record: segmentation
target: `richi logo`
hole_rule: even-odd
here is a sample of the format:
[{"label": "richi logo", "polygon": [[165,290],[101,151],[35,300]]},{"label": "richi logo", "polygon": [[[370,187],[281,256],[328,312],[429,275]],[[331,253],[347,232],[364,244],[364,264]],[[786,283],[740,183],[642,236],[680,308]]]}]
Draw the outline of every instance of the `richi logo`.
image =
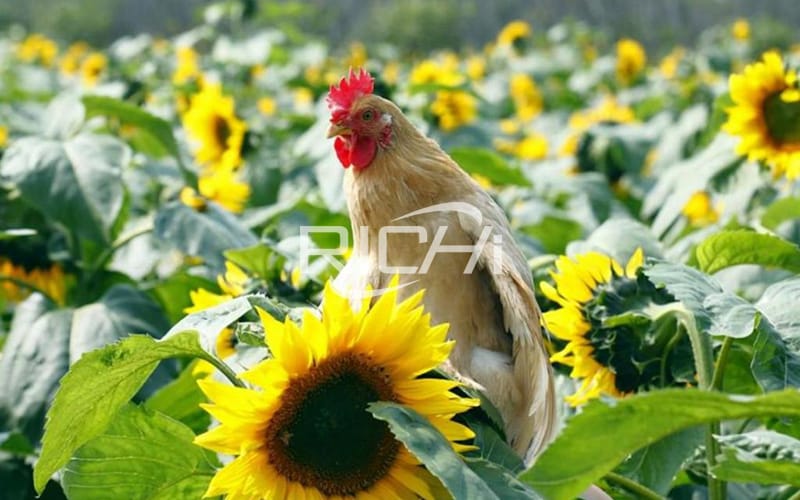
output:
[{"label": "richi logo", "polygon": [[[483,219],[481,211],[473,205],[462,202],[449,202],[425,207],[405,214],[392,220],[397,223],[379,228],[377,232],[377,241],[370,241],[370,228],[363,226],[353,229],[358,231],[358,248],[354,248],[354,254],[360,256],[371,255],[380,272],[385,275],[424,275],[429,272],[436,256],[440,254],[465,253],[471,254],[462,273],[471,275],[479,264],[493,274],[499,273],[502,260],[502,235],[496,232],[492,225],[482,225]],[[300,226],[300,240],[299,266],[302,273],[308,269],[314,257],[321,257],[340,272],[344,265],[334,257],[344,255],[346,249],[350,247],[349,234],[347,228],[340,226]],[[396,266],[389,263],[392,259],[393,249],[388,239],[391,234],[416,234],[418,244],[428,246],[424,256],[419,266]],[[444,241],[448,230],[456,231],[470,228],[469,233],[479,235],[473,245],[447,245]],[[311,235],[322,233],[339,235],[337,248],[318,248],[313,242]],[[456,214],[449,219],[458,227],[451,228],[446,225],[435,225],[436,214]],[[407,219],[423,216],[432,223],[427,225],[403,224]],[[394,288],[402,288],[413,284],[419,280],[405,281],[401,279],[402,284]],[[371,290],[371,295],[379,295],[390,289]]]}]

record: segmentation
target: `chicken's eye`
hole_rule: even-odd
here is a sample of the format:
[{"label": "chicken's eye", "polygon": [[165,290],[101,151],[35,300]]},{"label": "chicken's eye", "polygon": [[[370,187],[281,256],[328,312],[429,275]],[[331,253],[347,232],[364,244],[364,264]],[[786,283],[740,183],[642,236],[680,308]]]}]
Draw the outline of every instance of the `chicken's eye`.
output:
[{"label": "chicken's eye", "polygon": [[371,109],[367,109],[369,110],[365,110],[362,114],[361,117],[363,121],[371,121],[374,117],[374,113]]}]

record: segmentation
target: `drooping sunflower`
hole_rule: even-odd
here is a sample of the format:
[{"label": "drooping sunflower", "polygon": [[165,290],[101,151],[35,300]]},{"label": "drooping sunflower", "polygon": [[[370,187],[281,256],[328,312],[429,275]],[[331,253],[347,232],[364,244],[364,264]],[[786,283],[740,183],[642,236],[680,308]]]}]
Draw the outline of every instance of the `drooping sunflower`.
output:
[{"label": "drooping sunflower", "polygon": [[242,162],[241,151],[247,124],[236,116],[234,99],[230,96],[223,95],[221,85],[213,83],[204,83],[202,89],[191,97],[188,111],[181,118],[189,136],[199,144],[194,154],[198,163],[207,168],[218,170],[235,170]]},{"label": "drooping sunflower", "polygon": [[239,455],[215,474],[205,496],[224,495],[236,499],[287,498],[432,498],[441,486],[394,437],[386,423],[373,418],[366,408],[373,401],[391,401],[411,406],[447,437],[457,451],[467,448],[456,442],[473,438],[473,432],[450,418],[478,404],[476,400],[461,398],[449,391],[458,385],[455,381],[420,377],[446,359],[453,345],[446,341],[447,325],[430,326],[430,316],[421,308],[422,292],[397,304],[397,291],[384,294],[371,306],[366,298],[357,312],[327,284],[320,318],[307,311],[300,328],[290,320],[281,323],[259,310],[272,356],[241,375],[243,379],[261,390],[234,387],[209,380],[199,382],[203,391],[214,402],[203,407],[222,424],[195,438],[198,444],[224,454]]},{"label": "drooping sunflower", "polygon": [[785,68],[782,58],[776,51],[763,54],[761,61],[746,66],[742,73],[731,75],[729,83],[731,97],[735,105],[727,109],[728,119],[722,129],[741,138],[736,150],[739,155],[746,155],[750,161],[763,161],[770,166],[775,176],[785,175],[790,179],[800,177],[800,90],[798,86],[796,71]]},{"label": "drooping sunflower", "polygon": [[242,212],[250,196],[251,190],[249,184],[239,179],[237,172],[225,169],[203,172],[198,178],[198,191],[190,187],[184,187],[180,194],[181,201],[186,205],[200,211],[205,209],[207,200],[213,201],[235,214]]},{"label": "drooping sunflower", "polygon": [[68,278],[58,264],[49,264],[39,263],[32,265],[24,265],[16,263],[5,257],[0,257],[0,301],[19,302],[29,295],[32,290],[40,290],[60,305],[64,305],[66,299]]},{"label": "drooping sunflower", "polygon": [[567,343],[563,348],[551,356],[551,361],[572,367],[570,376],[580,380],[580,386],[574,394],[565,399],[570,405],[578,406],[602,395],[620,397],[636,388],[620,384],[617,378],[618,373],[631,367],[625,365],[631,362],[614,349],[615,336],[624,335],[624,331],[598,329],[598,313],[607,314],[608,305],[604,303],[612,293],[619,298],[636,278],[637,272],[644,260],[643,252],[640,247],[633,254],[624,269],[621,265],[609,256],[596,252],[590,252],[571,258],[560,256],[556,262],[556,271],[551,274],[556,287],[544,281],[539,286],[545,296],[561,307],[543,313],[546,328],[557,338]]}]

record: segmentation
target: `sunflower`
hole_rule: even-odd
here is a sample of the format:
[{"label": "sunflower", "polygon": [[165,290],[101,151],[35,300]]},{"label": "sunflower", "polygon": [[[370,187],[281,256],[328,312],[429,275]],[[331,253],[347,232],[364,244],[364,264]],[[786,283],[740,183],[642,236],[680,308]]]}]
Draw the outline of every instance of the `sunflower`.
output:
[{"label": "sunflower", "polygon": [[246,130],[246,124],[235,115],[235,103],[233,97],[223,95],[220,84],[207,83],[203,85],[202,89],[191,97],[189,109],[183,116],[183,124],[189,136],[200,145],[195,153],[197,162],[205,167],[216,170],[234,170],[242,163],[241,151]]},{"label": "sunflower", "polygon": [[456,91],[440,91],[436,93],[436,99],[431,105],[431,111],[438,119],[439,126],[446,131],[451,131],[474,121],[477,115],[477,99],[467,92],[458,90]]},{"label": "sunflower", "polygon": [[191,187],[184,187],[180,194],[180,198],[183,203],[199,211],[205,210],[207,200],[213,201],[233,213],[241,213],[249,198],[251,190],[248,184],[238,179],[236,172],[225,169],[212,171],[201,174],[198,179],[198,187],[199,193]]},{"label": "sunflower", "polygon": [[455,87],[464,83],[464,76],[458,72],[458,61],[451,58],[444,58],[440,61],[429,59],[424,60],[412,68],[410,75],[410,82],[414,85],[423,85],[432,84],[451,87]]},{"label": "sunflower", "polygon": [[593,126],[600,123],[629,123],[635,121],[635,116],[633,110],[629,107],[624,105],[620,105],[613,96],[606,96],[599,104],[589,109],[573,113],[570,117],[568,124],[572,132],[562,144],[558,153],[564,156],[574,155],[577,151],[581,134]]},{"label": "sunflower", "polygon": [[107,60],[106,56],[98,52],[93,52],[86,57],[81,64],[80,69],[83,82],[86,86],[92,86],[96,85],[100,78],[100,75],[107,66]]},{"label": "sunflower", "polygon": [[551,274],[556,286],[543,281],[540,288],[545,297],[559,305],[559,308],[545,312],[543,316],[547,328],[556,338],[566,342],[565,347],[551,356],[551,361],[572,367],[570,376],[582,382],[576,393],[565,399],[570,405],[578,406],[602,395],[621,397],[636,387],[621,387],[616,375],[626,360],[615,359],[615,352],[610,350],[609,342],[622,332],[603,332],[597,328],[594,308],[606,312],[608,306],[601,302],[613,293],[619,296],[629,283],[636,280],[637,271],[643,265],[643,253],[640,247],[633,254],[624,269],[614,259],[597,252],[588,252],[571,259],[565,256],[559,257],[556,262],[557,271]]},{"label": "sunflower", "polygon": [[48,266],[37,265],[29,266],[19,265],[4,257],[0,257],[0,299],[4,299],[10,302],[20,302],[29,295],[32,290],[40,290],[61,306],[65,303],[68,280],[59,264],[52,264]]},{"label": "sunflower", "polygon": [[[226,272],[217,276],[217,282],[222,292],[221,294],[215,293],[202,288],[193,290],[189,294],[192,305],[184,309],[184,313],[190,314],[202,311],[226,302],[245,293],[250,279],[246,272],[234,263],[225,261]],[[217,336],[215,347],[217,356],[224,359],[235,354],[237,341],[233,328],[224,328]],[[214,372],[214,367],[206,361],[201,360],[196,363],[193,373],[198,374],[210,374]]]},{"label": "sunflower", "polygon": [[750,37],[750,25],[748,21],[743,18],[739,18],[732,24],[731,29],[731,33],[735,39],[741,41],[747,41]]},{"label": "sunflower", "polygon": [[714,223],[719,220],[720,213],[720,206],[714,206],[710,194],[706,191],[701,191],[693,193],[682,209],[682,213],[691,225],[696,226],[706,226]]},{"label": "sunflower", "polygon": [[65,75],[69,76],[74,74],[80,70],[82,59],[90,49],[86,42],[74,42],[66,51],[59,64],[61,72]]},{"label": "sunflower", "polygon": [[526,160],[537,160],[547,157],[548,145],[547,138],[542,134],[536,132],[525,137],[516,145],[515,150],[516,155],[521,159]]},{"label": "sunflower", "polygon": [[176,65],[175,70],[172,76],[172,80],[175,85],[183,85],[195,80],[202,78],[202,73],[200,67],[198,54],[191,46],[181,46],[176,49]]},{"label": "sunflower", "polygon": [[785,174],[788,179],[800,178],[800,92],[798,88],[796,71],[785,69],[781,56],[773,51],[763,54],[761,61],[746,66],[742,73],[730,75],[730,95],[735,105],[727,109],[728,119],[722,129],[741,138],[736,150],[739,155],[746,155],[750,161],[763,161],[771,167],[775,177]]},{"label": "sunflower", "polygon": [[531,36],[531,27],[526,21],[516,20],[507,24],[499,33],[497,39],[497,45],[503,47],[513,47],[518,45],[522,41]]},{"label": "sunflower", "polygon": [[19,59],[25,62],[38,63],[49,68],[52,65],[58,53],[58,45],[52,40],[40,34],[32,34],[22,41],[17,48],[17,55]]},{"label": "sunflower", "polygon": [[449,391],[458,385],[456,381],[420,377],[446,360],[453,344],[446,341],[447,325],[430,326],[430,315],[422,313],[422,291],[398,304],[396,290],[382,295],[371,307],[367,298],[355,312],[347,299],[334,292],[330,283],[325,287],[321,318],[307,311],[300,327],[287,318],[283,324],[259,310],[266,333],[268,346],[274,357],[243,373],[240,377],[261,390],[234,387],[207,379],[198,383],[213,403],[202,406],[221,424],[194,439],[203,448],[238,456],[215,474],[205,496],[227,495],[236,499],[287,498],[433,498],[442,486],[394,437],[386,423],[374,419],[365,407],[373,401],[388,401],[408,405],[427,418],[449,440],[456,451],[472,448],[456,442],[473,438],[473,431],[451,420],[453,416],[479,404],[477,400],[460,398]]},{"label": "sunflower", "polygon": [[616,72],[618,80],[625,85],[631,84],[641,72],[644,68],[646,64],[646,52],[642,45],[637,41],[630,39],[621,39],[616,46]]},{"label": "sunflower", "polygon": [[543,109],[543,98],[534,80],[529,76],[525,74],[516,74],[510,79],[509,86],[509,94],[514,104],[517,117],[521,120],[526,121],[531,119],[538,115]]}]

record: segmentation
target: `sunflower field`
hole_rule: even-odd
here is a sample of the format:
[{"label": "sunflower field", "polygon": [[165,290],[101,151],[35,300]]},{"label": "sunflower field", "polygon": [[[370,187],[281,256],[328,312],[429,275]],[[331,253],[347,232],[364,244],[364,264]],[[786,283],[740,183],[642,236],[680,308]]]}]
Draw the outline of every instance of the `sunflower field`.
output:
[{"label": "sunflower field", "polygon": [[[0,40],[0,499],[398,498],[537,499],[603,498],[800,499],[800,53],[800,45],[776,45],[746,19],[707,30],[695,45],[653,55],[634,39],[612,40],[578,22],[535,31],[524,21],[512,21],[483,49],[410,54],[395,46],[355,44],[337,51],[300,33],[261,26],[229,30],[220,12],[175,38],[125,37],[106,47],[59,43],[43,34],[8,31]],[[504,209],[534,276],[559,403],[557,436],[530,465],[508,446],[498,411],[478,390],[440,371],[452,348],[445,325],[431,324],[418,295],[402,300],[392,291],[356,308],[328,285],[352,251],[334,232],[303,233],[301,227],[351,227],[341,183],[345,173],[326,134],[330,119],[324,97],[350,68],[366,68],[375,78],[375,92],[395,102],[419,129],[442,146]],[[318,250],[308,266],[301,255],[308,245]]]}]

